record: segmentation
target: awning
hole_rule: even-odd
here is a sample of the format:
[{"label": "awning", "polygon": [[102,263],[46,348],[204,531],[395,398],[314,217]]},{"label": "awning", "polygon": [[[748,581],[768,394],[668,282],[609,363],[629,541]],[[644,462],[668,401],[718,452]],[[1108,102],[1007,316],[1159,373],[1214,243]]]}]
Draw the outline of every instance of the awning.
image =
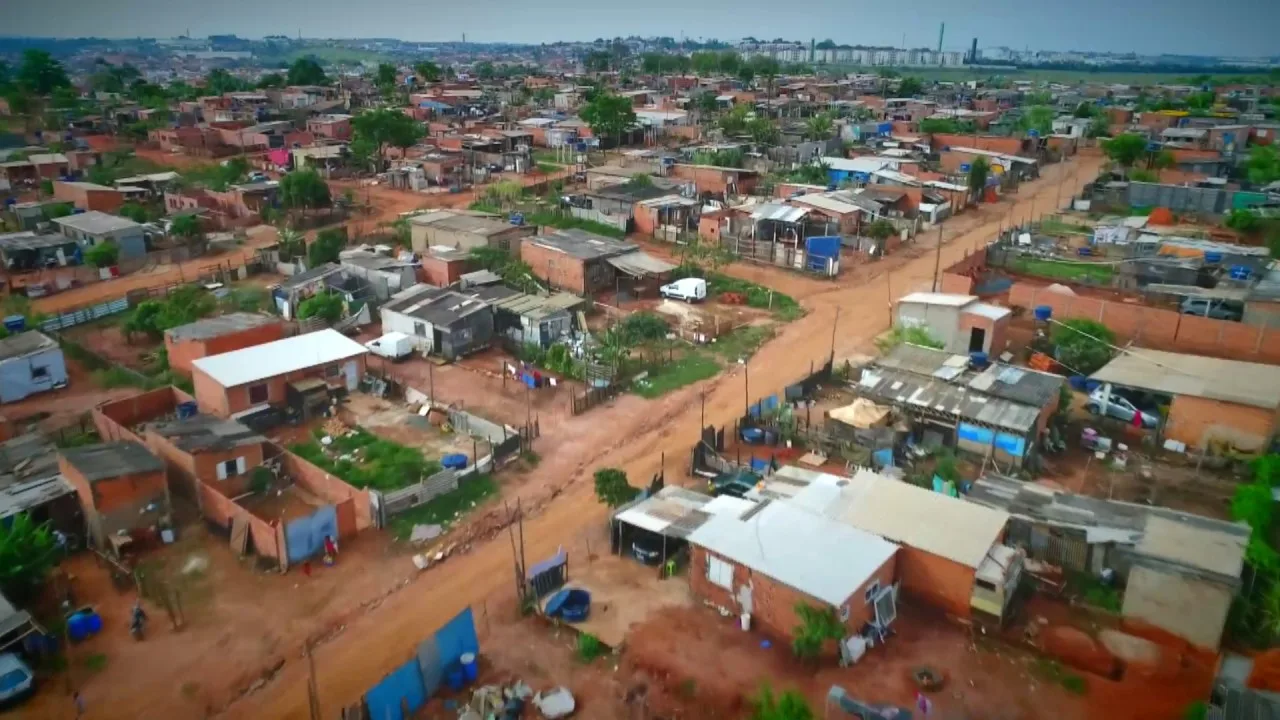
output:
[{"label": "awning", "polygon": [[768,220],[785,223],[796,223],[803,219],[811,211],[807,208],[771,203],[758,207],[751,215],[752,220]]},{"label": "awning", "polygon": [[635,251],[607,259],[607,262],[622,272],[635,277],[641,277],[662,275],[671,272],[676,266],[649,255],[642,251]]}]

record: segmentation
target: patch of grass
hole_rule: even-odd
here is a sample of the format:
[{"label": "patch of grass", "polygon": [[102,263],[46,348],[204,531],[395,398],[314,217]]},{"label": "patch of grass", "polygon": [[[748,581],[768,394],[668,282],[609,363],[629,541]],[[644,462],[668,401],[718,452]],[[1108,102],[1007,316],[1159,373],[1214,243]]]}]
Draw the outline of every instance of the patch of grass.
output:
[{"label": "patch of grass", "polygon": [[749,358],[774,335],[774,329],[768,325],[754,325],[741,327],[716,339],[716,342],[709,346],[715,353],[734,363],[740,358]]},{"label": "patch of grass", "polygon": [[1073,694],[1082,695],[1087,692],[1087,679],[1066,669],[1059,662],[1039,657],[1032,666],[1032,672],[1046,681],[1058,683]]},{"label": "patch of grass", "polygon": [[418,524],[436,524],[447,526],[453,522],[458,514],[472,510],[473,505],[477,505],[498,492],[497,482],[489,474],[479,474],[460,480],[458,489],[437,497],[426,503],[392,517],[390,521],[390,529],[397,539],[403,541],[408,539],[414,526]]},{"label": "patch of grass", "polygon": [[[562,157],[554,150],[546,149],[532,151],[532,159],[540,165],[545,164],[554,164],[558,168],[564,164]],[[571,158],[572,152],[569,156]]]},{"label": "patch of grass", "polygon": [[1021,273],[1060,280],[1106,285],[1110,283],[1114,274],[1114,267],[1110,265],[1039,258],[1020,257],[1011,264],[1011,269]]},{"label": "patch of grass", "polygon": [[1113,613],[1121,612],[1122,598],[1121,593],[1116,588],[1106,585],[1089,573],[1071,573],[1068,578],[1068,587],[1071,592],[1081,597],[1086,604]]},{"label": "patch of grass", "polygon": [[86,657],[83,664],[85,668],[93,672],[100,672],[108,667],[108,659],[106,655],[102,653],[95,653]]},{"label": "patch of grass", "polygon": [[552,174],[561,170],[562,166],[556,163],[538,162],[536,165],[539,171],[546,174]]},{"label": "patch of grass", "polygon": [[497,205],[480,201],[472,202],[468,207],[468,209],[473,211],[497,214],[502,214],[502,209]]},{"label": "patch of grass", "polygon": [[717,272],[707,273],[708,291],[715,296],[726,293],[735,293],[743,295],[749,307],[772,310],[777,317],[785,321],[791,321],[803,316],[804,310],[796,300],[788,295],[749,281],[736,278]]},{"label": "patch of grass", "polygon": [[571,215],[543,209],[524,214],[525,224],[554,227],[560,229],[577,229],[616,239],[624,239],[626,232],[616,227],[593,221],[578,218]]},{"label": "patch of grass", "polygon": [[579,660],[584,663],[590,663],[607,652],[607,648],[600,642],[599,638],[590,633],[580,633],[577,638],[576,653]]},{"label": "patch of grass", "polygon": [[536,467],[540,462],[541,458],[539,454],[532,450],[526,450],[520,454],[520,458],[527,464],[532,467]]},{"label": "patch of grass", "polygon": [[1087,691],[1087,680],[1082,676],[1070,673],[1066,673],[1060,680],[1061,684],[1067,691],[1077,695],[1084,695]]},{"label": "patch of grass", "polygon": [[[358,488],[372,488],[384,491],[399,489],[415,483],[439,471],[441,467],[437,461],[427,459],[417,450],[377,436],[358,428],[346,435],[334,437],[328,451],[317,441],[296,443],[290,447],[291,451]],[[324,432],[318,430],[317,436]]]},{"label": "patch of grass", "polygon": [[1092,234],[1093,228],[1087,225],[1071,223],[1052,219],[1045,219],[1040,224],[1040,230],[1049,234]]},{"label": "patch of grass", "polygon": [[682,357],[670,363],[652,369],[646,377],[632,384],[632,390],[642,397],[652,399],[669,392],[712,377],[719,373],[721,366],[714,358],[698,350],[691,350]]},{"label": "patch of grass", "polygon": [[693,699],[696,695],[696,681],[692,678],[685,678],[678,684],[678,692],[680,696],[686,699]]}]

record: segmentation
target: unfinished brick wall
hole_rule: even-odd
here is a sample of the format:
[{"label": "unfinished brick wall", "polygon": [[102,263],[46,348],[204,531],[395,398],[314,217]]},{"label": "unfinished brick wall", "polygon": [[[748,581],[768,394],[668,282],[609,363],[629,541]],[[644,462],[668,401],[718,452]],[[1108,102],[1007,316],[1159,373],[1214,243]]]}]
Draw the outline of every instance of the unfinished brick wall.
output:
[{"label": "unfinished brick wall", "polygon": [[962,260],[946,268],[942,275],[940,291],[944,293],[965,294],[972,294],[974,285],[974,277],[986,267],[986,249],[982,248],[966,255]]},{"label": "unfinished brick wall", "polygon": [[253,327],[208,338],[174,341],[166,332],[165,345],[168,355],[170,367],[187,375],[191,374],[193,361],[200,358],[233,351],[282,339],[284,335],[284,321],[276,321]]},{"label": "unfinished brick wall", "polygon": [[[269,457],[279,454],[285,474],[297,485],[329,503],[339,506],[349,500],[352,506],[350,512],[354,517],[351,533],[357,532],[373,526],[372,500],[369,491],[357,489],[339,478],[332,475],[301,457],[269,443],[267,450]],[[340,533],[343,529],[341,519],[344,511],[340,510],[339,519]]]},{"label": "unfinished brick wall", "polygon": [[1277,420],[1276,411],[1244,405],[1191,396],[1176,396],[1170,405],[1167,422],[1164,429],[1164,437],[1185,443],[1189,448],[1204,449],[1211,441],[1225,441],[1244,451],[1265,450],[1276,430]]},{"label": "unfinished brick wall", "polygon": [[129,429],[147,421],[154,420],[175,412],[177,404],[196,400],[192,396],[173,386],[157,389],[100,405],[93,410],[91,414],[95,428],[104,442],[115,440],[130,440],[142,443],[142,439]]},{"label": "unfinished brick wall", "polygon": [[899,566],[903,593],[958,617],[968,617],[970,613],[975,571],[968,567],[929,552],[904,545],[899,551]]},{"label": "unfinished brick wall", "polygon": [[1280,330],[1253,326],[1235,322],[1182,314],[1172,310],[1051,292],[1041,286],[1019,281],[1011,286],[1008,304],[1030,309],[1040,306],[1052,307],[1054,319],[1087,318],[1102,322],[1116,334],[1118,340],[1133,343],[1147,348],[1255,362],[1280,363]]},{"label": "unfinished brick wall", "polygon": [[221,493],[215,488],[205,483],[199,483],[198,488],[202,511],[206,518],[218,526],[229,532],[234,518],[243,517],[247,523],[252,543],[252,550],[258,555],[275,560],[280,564],[282,570],[287,568],[287,554],[285,550],[284,529],[279,523],[266,521],[256,516]]}]

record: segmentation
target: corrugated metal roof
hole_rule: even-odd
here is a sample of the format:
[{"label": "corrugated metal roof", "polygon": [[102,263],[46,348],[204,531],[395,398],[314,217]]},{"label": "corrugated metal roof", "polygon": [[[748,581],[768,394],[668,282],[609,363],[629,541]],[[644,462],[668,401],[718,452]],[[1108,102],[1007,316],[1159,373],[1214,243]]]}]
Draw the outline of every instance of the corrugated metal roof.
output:
[{"label": "corrugated metal roof", "polygon": [[367,354],[368,349],[331,328],[230,352],[197,359],[192,365],[226,388],[233,387],[317,366],[324,365]]},{"label": "corrugated metal roof", "polygon": [[622,272],[638,277],[660,275],[668,273],[675,269],[675,266],[641,251],[635,251],[623,255],[607,258],[607,262]]},{"label": "corrugated metal roof", "polygon": [[905,406],[928,410],[984,425],[1013,431],[1025,435],[1035,428],[1039,408],[989,396],[943,380],[906,371],[877,367],[865,370],[858,386],[866,394]]},{"label": "corrugated metal roof", "polygon": [[809,208],[799,207],[775,203],[770,203],[761,206],[752,212],[751,218],[758,221],[765,220],[788,223],[797,223],[811,212]]},{"label": "corrugated metal roof", "polygon": [[1280,407],[1280,367],[1270,365],[1145,349],[1125,351],[1091,376],[1094,380],[1171,395],[1184,395],[1273,410]]}]

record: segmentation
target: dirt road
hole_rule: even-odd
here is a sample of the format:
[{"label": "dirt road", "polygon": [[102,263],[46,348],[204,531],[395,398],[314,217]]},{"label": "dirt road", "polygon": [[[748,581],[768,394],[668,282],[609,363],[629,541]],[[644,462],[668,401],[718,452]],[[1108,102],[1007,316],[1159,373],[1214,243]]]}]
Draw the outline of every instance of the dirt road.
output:
[{"label": "dirt road", "polygon": [[[413,654],[415,644],[463,608],[478,603],[510,586],[510,547],[502,537],[483,545],[438,572],[431,572],[348,626],[344,632],[317,650],[315,663],[323,712],[333,714],[343,705],[354,702],[383,676]],[[644,478],[657,471],[664,452],[669,469],[681,465],[698,432],[701,394],[706,391],[706,420],[723,426],[744,409],[742,368],[699,384],[638,408],[628,399],[626,409],[644,413],[636,427],[620,431],[613,443],[592,448],[575,464],[582,468],[541,514],[525,523],[525,538],[529,562],[549,555],[606,515],[585,479],[593,468],[606,465],[624,468],[631,478]],[[873,338],[889,326],[888,299],[931,286],[935,257],[925,246],[914,248],[914,257],[894,257],[860,268],[835,286],[810,282],[794,289],[810,314],[787,327],[749,361],[752,397],[775,392],[807,372],[811,361],[823,362],[832,350],[833,322],[841,309],[834,334],[836,357],[867,351]],[[999,226],[1031,218],[1034,211],[1051,211],[1058,193],[1066,199],[1095,175],[1102,161],[1096,158],[1079,158],[1070,163],[1048,168],[1039,182],[1025,185],[1012,202],[984,208],[971,217],[956,218],[968,231],[946,240],[940,264],[945,267],[993,236]],[[295,656],[265,688],[234,703],[224,715],[237,718],[307,718],[307,665]],[[156,705],[138,697],[135,715],[158,717]]]}]

